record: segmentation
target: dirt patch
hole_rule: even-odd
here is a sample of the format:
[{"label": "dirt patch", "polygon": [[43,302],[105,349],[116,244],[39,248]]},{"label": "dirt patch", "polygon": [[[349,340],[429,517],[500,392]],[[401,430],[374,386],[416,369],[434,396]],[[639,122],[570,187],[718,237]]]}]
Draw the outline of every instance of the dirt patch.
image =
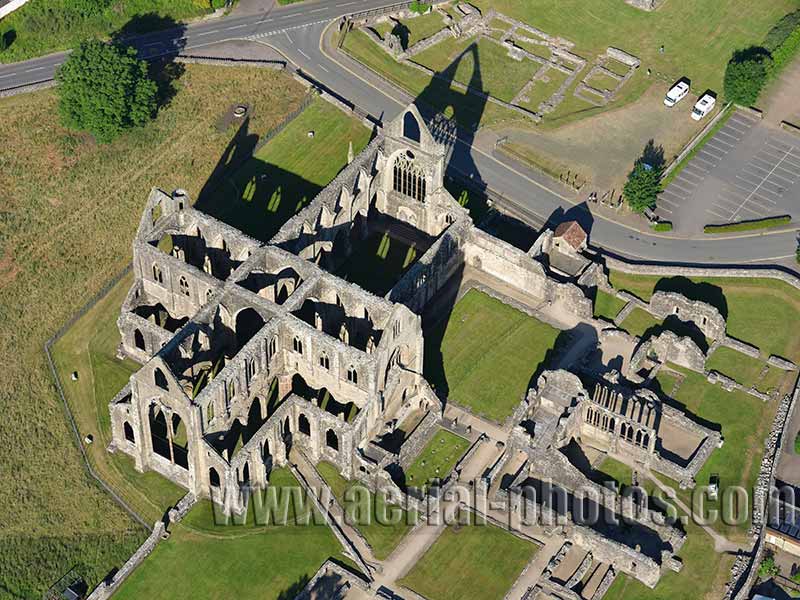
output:
[{"label": "dirt patch", "polygon": [[763,104],[765,121],[773,124],[777,124],[784,120],[800,126],[800,104],[797,99],[800,95],[800,60],[796,60],[782,72],[778,80],[769,87],[764,95],[766,99]]},{"label": "dirt patch", "polygon": [[668,162],[704,124],[693,121],[689,115],[689,109],[697,99],[690,96],[673,109],[664,108],[662,100],[667,87],[661,83],[655,83],[634,103],[548,131],[501,130],[496,133],[501,136],[508,136],[508,143],[529,148],[531,155],[544,156],[552,163],[562,165],[585,176],[594,191],[602,192],[613,189],[620,190],[627,174],[649,140],[653,139],[656,145],[663,145],[665,157]]}]

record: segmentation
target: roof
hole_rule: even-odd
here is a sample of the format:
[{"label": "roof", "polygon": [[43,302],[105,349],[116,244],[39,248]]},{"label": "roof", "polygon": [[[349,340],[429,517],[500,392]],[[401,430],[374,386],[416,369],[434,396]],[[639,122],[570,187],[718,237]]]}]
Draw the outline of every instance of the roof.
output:
[{"label": "roof", "polygon": [[588,237],[585,231],[578,222],[573,220],[560,223],[555,230],[554,237],[563,239],[576,250],[580,249],[582,245],[586,243]]}]

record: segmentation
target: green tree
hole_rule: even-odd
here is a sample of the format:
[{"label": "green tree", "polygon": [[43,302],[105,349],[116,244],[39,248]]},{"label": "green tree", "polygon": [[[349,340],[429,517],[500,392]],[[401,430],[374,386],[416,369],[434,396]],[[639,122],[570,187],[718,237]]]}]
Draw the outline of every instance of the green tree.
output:
[{"label": "green tree", "polygon": [[101,13],[109,6],[111,0],[65,0],[65,8],[76,14],[86,17]]},{"label": "green tree", "polygon": [[779,574],[780,570],[779,566],[776,563],[772,555],[768,554],[761,562],[758,570],[758,574],[761,579],[768,579]]},{"label": "green tree", "polygon": [[655,208],[657,195],[661,191],[660,182],[660,169],[650,168],[641,162],[638,162],[630,173],[623,189],[623,195],[630,208],[635,212],[639,213],[643,212],[646,208]]},{"label": "green tree", "polygon": [[727,100],[746,106],[754,105],[768,77],[772,60],[768,51],[759,47],[752,47],[744,50],[739,50],[734,53],[726,68],[724,79],[724,92]]},{"label": "green tree", "polygon": [[100,142],[108,142],[126,129],[143,125],[154,115],[157,107],[157,85],[149,76],[146,62],[138,59],[134,49],[93,40],[80,45],[60,68],[57,74],[60,116],[63,124],[69,128],[90,133]]}]

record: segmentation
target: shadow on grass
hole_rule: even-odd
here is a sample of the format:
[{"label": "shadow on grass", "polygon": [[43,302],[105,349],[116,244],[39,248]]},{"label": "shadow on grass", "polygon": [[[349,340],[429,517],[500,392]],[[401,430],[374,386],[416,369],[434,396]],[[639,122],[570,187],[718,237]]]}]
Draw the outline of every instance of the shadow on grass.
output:
[{"label": "shadow on grass", "polygon": [[713,284],[702,282],[695,282],[683,276],[677,276],[661,279],[655,284],[654,291],[675,292],[682,294],[690,300],[704,302],[717,308],[724,319],[728,318],[728,305],[722,288]]},{"label": "shadow on grass", "polygon": [[666,331],[671,331],[682,337],[689,337],[702,350],[704,354],[708,352],[709,346],[707,339],[701,330],[692,322],[683,321],[674,315],[669,315],[663,323],[650,327],[642,333],[641,339],[646,340],[651,337],[655,337]]}]

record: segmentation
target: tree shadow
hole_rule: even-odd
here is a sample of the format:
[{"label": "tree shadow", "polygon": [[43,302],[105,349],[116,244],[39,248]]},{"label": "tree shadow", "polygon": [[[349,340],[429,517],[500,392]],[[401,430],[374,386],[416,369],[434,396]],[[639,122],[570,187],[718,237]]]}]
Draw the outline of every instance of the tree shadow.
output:
[{"label": "tree shadow", "polygon": [[177,21],[169,16],[164,16],[154,12],[136,15],[111,35],[112,43],[136,48],[139,58],[149,60],[149,70],[151,78],[157,83],[158,88],[157,95],[159,108],[167,106],[177,93],[176,82],[185,72],[184,65],[174,61],[186,45],[186,25]]},{"label": "tree shadow", "polygon": [[640,157],[637,159],[636,164],[643,164],[661,174],[666,163],[664,153],[664,149],[662,145],[657,146],[652,138],[646,144]]},{"label": "tree shadow", "polygon": [[17,34],[15,29],[10,29],[6,31],[0,31],[0,52],[1,52],[7,49],[15,42],[17,38]]},{"label": "tree shadow", "polygon": [[701,301],[717,308],[723,318],[727,320],[728,316],[728,305],[722,288],[716,285],[705,282],[695,282],[684,276],[676,276],[661,279],[655,284],[654,292],[660,291],[667,292],[676,292],[681,294],[691,301]]},{"label": "tree shadow", "polygon": [[743,49],[736,50],[733,52],[729,63],[735,64],[739,63],[767,61],[771,59],[770,51],[762,46],[754,45]]}]

